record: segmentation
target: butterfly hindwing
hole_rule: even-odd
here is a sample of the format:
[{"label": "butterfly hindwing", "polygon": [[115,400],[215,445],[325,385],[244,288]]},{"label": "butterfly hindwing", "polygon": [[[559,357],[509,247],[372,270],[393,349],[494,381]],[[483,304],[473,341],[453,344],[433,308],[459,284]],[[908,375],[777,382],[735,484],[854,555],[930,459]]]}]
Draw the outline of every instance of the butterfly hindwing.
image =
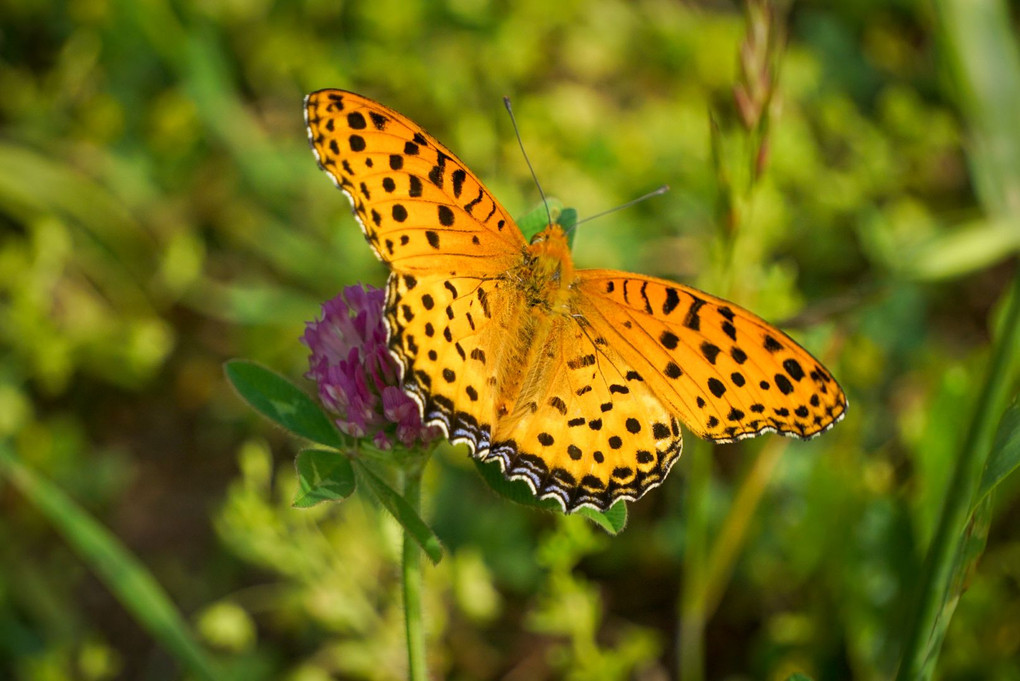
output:
[{"label": "butterfly hindwing", "polygon": [[473,452],[486,451],[489,445],[501,368],[507,361],[501,354],[503,345],[501,337],[509,320],[520,314],[519,303],[500,280],[462,277],[400,275],[392,274],[389,278],[385,313],[390,351],[401,367],[403,388],[421,407],[425,424],[440,426],[451,441],[467,443]]},{"label": "butterfly hindwing", "polygon": [[522,234],[499,203],[452,152],[412,121],[389,108],[356,94],[340,90],[320,90],[305,97],[305,114],[310,143],[320,166],[350,199],[366,237],[379,258],[397,272],[426,274],[439,269],[462,275],[504,271],[520,258],[525,244]]},{"label": "butterfly hindwing", "polygon": [[654,392],[693,432],[706,439],[723,442],[736,440],[771,431],[807,439],[825,431],[843,417],[847,403],[844,393],[826,369],[790,337],[753,314],[729,302],[674,282],[607,270],[579,270],[577,288],[584,303],[583,314],[637,370],[647,377]]},{"label": "butterfly hindwing", "polygon": [[682,450],[680,425],[637,372],[599,336],[593,335],[582,318],[571,315],[535,315],[510,279],[423,277],[395,274],[390,277],[386,310],[391,352],[402,366],[404,389],[422,406],[425,422],[442,428],[452,441],[467,443],[476,459],[498,462],[507,478],[524,480],[538,497],[557,499],[568,512],[584,505],[604,510],[620,499],[636,499],[663,480]]},{"label": "butterfly hindwing", "polygon": [[534,342],[515,399],[497,407],[491,452],[485,458],[496,458],[509,478],[525,480],[539,498],[556,498],[568,512],[584,505],[604,510],[620,499],[634,499],[661,483],[681,452],[682,438],[677,421],[638,374],[601,337],[590,332],[584,320],[572,315],[554,317],[546,333]]}]

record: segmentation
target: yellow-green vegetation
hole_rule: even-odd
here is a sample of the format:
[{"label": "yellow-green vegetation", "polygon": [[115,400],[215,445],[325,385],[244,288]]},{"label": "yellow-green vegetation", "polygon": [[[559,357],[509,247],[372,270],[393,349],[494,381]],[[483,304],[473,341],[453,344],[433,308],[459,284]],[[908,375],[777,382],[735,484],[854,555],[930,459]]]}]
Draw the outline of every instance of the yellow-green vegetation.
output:
[{"label": "yellow-green vegetation", "polygon": [[[192,678],[253,680],[400,679],[408,676],[401,572],[403,524],[426,551],[417,603],[431,676],[454,679],[878,679],[1020,679],[1020,484],[1020,366],[1020,125],[1020,17],[1002,0],[940,0],[930,3],[682,3],[663,0],[278,2],[256,1],[0,0],[0,677],[29,681]],[[408,114],[458,153],[514,216],[534,210],[539,198],[500,100],[508,94],[542,187],[584,219],[668,183],[671,192],[576,228],[573,257],[579,267],[608,267],[667,277],[723,295],[788,329],[838,377],[850,400],[849,416],[825,436],[804,444],[772,436],[716,447],[686,436],[686,452],[665,484],[607,521],[539,509],[495,495],[461,449],[439,445],[421,478],[420,518],[360,457],[320,489],[302,471],[334,476],[328,450],[310,449],[253,412],[233,391],[222,364],[239,356],[273,368],[311,393],[303,326],[345,285],[385,281],[342,196],[316,168],[301,120],[303,94],[326,86],[357,91]],[[323,446],[347,446],[325,421],[296,419],[287,398],[255,406]],[[229,367],[230,380],[274,381],[245,363]]]}]

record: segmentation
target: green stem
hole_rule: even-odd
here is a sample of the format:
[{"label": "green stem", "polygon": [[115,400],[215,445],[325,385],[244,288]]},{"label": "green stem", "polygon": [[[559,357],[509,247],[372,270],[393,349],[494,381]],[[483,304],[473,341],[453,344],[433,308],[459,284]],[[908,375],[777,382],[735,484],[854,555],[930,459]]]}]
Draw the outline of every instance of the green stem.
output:
[{"label": "green stem", "polygon": [[747,532],[759,503],[777,465],[789,441],[774,436],[763,445],[739,489],[707,558],[704,583],[701,593],[703,616],[707,619],[714,613],[731,578],[736,560],[745,543]]},{"label": "green stem", "polygon": [[688,480],[688,501],[685,512],[686,538],[684,556],[685,572],[681,590],[679,607],[680,617],[679,637],[677,646],[679,678],[689,681],[701,681],[704,677],[704,634],[706,619],[703,594],[706,578],[707,508],[708,489],[711,483],[712,452],[705,446],[700,446],[688,455],[692,457]]},{"label": "green stem", "polygon": [[[408,678],[412,681],[424,681],[427,677],[424,631],[423,627],[421,550],[413,537],[405,529],[403,540],[402,573],[408,657]],[[420,460],[410,460],[405,464],[403,492],[404,498],[416,513],[420,515],[422,474],[424,469],[424,459]]]},{"label": "green stem", "polygon": [[927,661],[938,654],[941,637],[932,637],[950,582],[955,555],[970,516],[975,493],[994,439],[996,427],[1008,398],[1017,353],[1015,348],[1020,347],[1020,272],[1014,278],[1003,327],[993,347],[988,369],[962,449],[958,458],[936,530],[923,566],[911,619],[908,626],[897,681],[931,678],[934,666]]}]

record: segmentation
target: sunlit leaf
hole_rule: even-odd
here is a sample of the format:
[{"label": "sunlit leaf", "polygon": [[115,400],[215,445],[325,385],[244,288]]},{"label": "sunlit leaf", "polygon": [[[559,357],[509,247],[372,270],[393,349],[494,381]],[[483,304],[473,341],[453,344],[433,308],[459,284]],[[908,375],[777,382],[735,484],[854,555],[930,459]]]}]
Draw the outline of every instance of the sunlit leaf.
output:
[{"label": "sunlit leaf", "polygon": [[551,217],[553,223],[559,224],[560,215],[564,211],[562,202],[554,198],[548,198],[545,204],[540,203],[525,214],[517,219],[517,223],[526,240],[530,241],[531,238],[546,228]]},{"label": "sunlit leaf", "polygon": [[292,432],[311,441],[339,449],[344,448],[346,443],[321,408],[305,393],[285,378],[253,362],[245,360],[230,360],[225,365],[225,371],[229,380],[242,398],[259,413]]},{"label": "sunlit leaf", "polygon": [[593,509],[586,507],[579,509],[576,513],[591,520],[608,533],[612,535],[616,535],[623,531],[627,523],[628,515],[626,501],[619,500],[604,512],[597,511]]},{"label": "sunlit leaf", "polygon": [[299,452],[295,461],[298,477],[299,491],[292,505],[298,508],[307,508],[326,501],[340,501],[351,495],[356,488],[355,475],[350,459],[338,451],[309,449]]},{"label": "sunlit leaf", "polygon": [[999,484],[1020,467],[1020,402],[1014,402],[1005,412],[1002,418],[998,429],[993,447],[985,467],[980,487],[975,503],[979,503]]},{"label": "sunlit leaf", "polygon": [[959,276],[988,267],[1020,251],[1020,223],[1013,219],[996,221],[984,221],[957,227],[950,231],[943,232],[918,247],[909,258],[903,258],[903,263],[909,275],[924,279],[941,279]]}]

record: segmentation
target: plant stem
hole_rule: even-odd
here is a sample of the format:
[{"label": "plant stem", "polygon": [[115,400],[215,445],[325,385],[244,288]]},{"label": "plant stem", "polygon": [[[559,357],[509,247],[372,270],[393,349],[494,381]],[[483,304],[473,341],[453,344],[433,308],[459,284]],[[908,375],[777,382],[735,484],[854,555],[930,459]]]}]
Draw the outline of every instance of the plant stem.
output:
[{"label": "plant stem", "polygon": [[684,555],[685,568],[679,603],[680,624],[677,647],[679,678],[689,681],[701,681],[704,677],[704,634],[706,618],[704,608],[703,590],[706,578],[707,508],[707,501],[712,474],[712,451],[706,446],[700,446],[688,455],[692,457],[688,480],[688,497],[686,507],[686,537]]},{"label": "plant stem", "polygon": [[[1020,50],[1011,29],[1008,5],[1001,0],[941,0],[933,4],[940,27],[940,38],[973,142],[968,149],[979,195],[989,218],[1015,221],[1020,201],[1020,137],[1017,133],[1015,111],[1020,102]],[[936,630],[953,574],[953,562],[973,507],[974,497],[1013,378],[1016,350],[1020,343],[1020,272],[1016,272],[1003,325],[991,352],[986,375],[975,409],[922,570],[905,637],[897,680],[930,679],[941,646],[943,630]]]},{"label": "plant stem", "polygon": [[[422,589],[421,550],[413,537],[405,529],[403,539],[402,572],[408,659],[408,677],[410,681],[424,681],[427,677],[422,605]],[[420,515],[421,497],[421,485],[425,458],[408,460],[403,471],[403,495],[408,504]]]},{"label": "plant stem", "polygon": [[942,636],[932,636],[951,580],[955,554],[971,513],[973,501],[1013,379],[1016,350],[1020,345],[1020,272],[1014,278],[1004,322],[997,341],[993,346],[987,372],[963,446],[957,461],[938,524],[923,566],[911,619],[906,631],[903,653],[897,679],[901,681],[930,678],[934,665],[927,662],[938,654]]},{"label": "plant stem", "polygon": [[706,619],[712,616],[731,578],[736,560],[744,545],[748,529],[765,490],[782,455],[787,449],[788,441],[774,436],[763,445],[740,486],[732,504],[708,556],[704,582],[700,597],[702,601],[702,613]]}]

